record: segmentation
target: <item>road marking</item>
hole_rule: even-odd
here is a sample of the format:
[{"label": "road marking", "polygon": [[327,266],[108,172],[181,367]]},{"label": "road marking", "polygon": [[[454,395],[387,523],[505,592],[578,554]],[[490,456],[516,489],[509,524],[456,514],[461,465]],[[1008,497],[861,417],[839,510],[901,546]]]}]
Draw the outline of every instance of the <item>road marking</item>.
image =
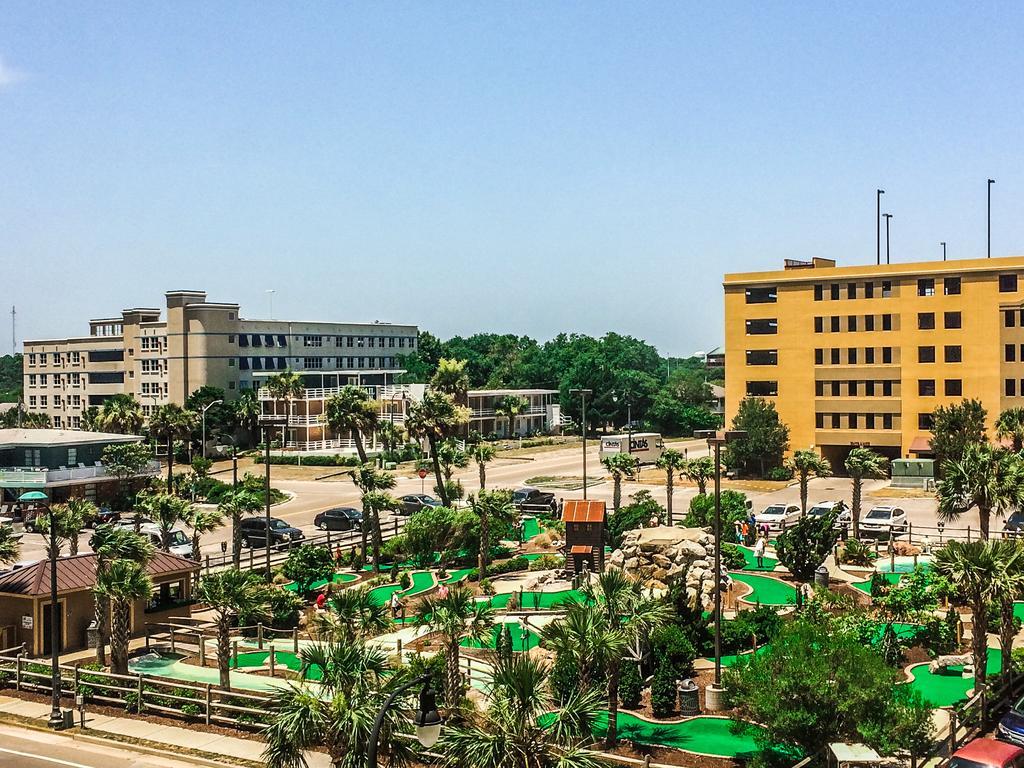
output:
[{"label": "road marking", "polygon": [[44,761],[53,764],[65,766],[69,768],[92,768],[92,767],[82,764],[51,757],[4,748],[0,746],[0,753],[4,753],[16,756],[39,761]]}]

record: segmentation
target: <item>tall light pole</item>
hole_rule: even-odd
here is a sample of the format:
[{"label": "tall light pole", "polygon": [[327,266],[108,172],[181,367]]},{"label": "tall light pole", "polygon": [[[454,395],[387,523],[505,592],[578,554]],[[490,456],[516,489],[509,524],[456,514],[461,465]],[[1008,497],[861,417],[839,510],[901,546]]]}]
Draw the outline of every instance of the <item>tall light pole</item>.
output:
[{"label": "tall light pole", "polygon": [[61,676],[59,664],[59,654],[63,621],[58,598],[57,575],[58,542],[56,532],[56,522],[46,494],[39,491],[30,491],[20,495],[18,501],[22,503],[30,503],[45,510],[49,520],[50,556],[50,637],[51,677],[51,711],[48,724],[51,728],[58,729],[63,727],[63,719],[60,708],[61,696]]},{"label": "tall light pole", "polygon": [[397,689],[389,695],[376,716],[367,749],[364,768],[378,768],[377,752],[380,735],[386,716],[400,696],[416,686],[423,684],[419,697],[419,709],[415,717],[415,735],[420,744],[429,749],[437,742],[443,721],[436,709],[436,694],[431,687],[431,675],[425,674],[410,681]]},{"label": "tall light pole", "polygon": [[273,296],[275,292],[275,289],[268,289],[265,291],[268,296],[269,302],[269,311],[270,317],[269,319],[273,320]]},{"label": "tall light pole", "polygon": [[578,393],[581,397],[581,410],[582,408],[581,421],[582,442],[583,450],[583,499],[587,500],[587,431],[586,408],[586,399],[588,395],[592,394],[592,390],[583,388],[574,388],[570,389],[570,395]]},{"label": "tall light pole", "polygon": [[270,454],[271,430],[272,426],[281,426],[283,439],[285,433],[288,417],[274,414],[260,417],[260,421],[264,426],[265,468],[265,576],[268,582],[272,579],[271,562],[271,536],[270,531],[271,485]]},{"label": "tall light pole", "polygon": [[880,232],[881,220],[880,201],[881,195],[885,193],[883,189],[877,189],[876,194],[876,263],[880,265]]},{"label": "tall light pole", "polygon": [[887,264],[891,263],[890,262],[890,221],[893,215],[889,213],[883,214],[886,222],[886,248]]},{"label": "tall light pole", "polygon": [[726,444],[746,437],[747,432],[743,430],[699,430],[694,433],[695,438],[706,438],[709,446],[714,450],[715,471],[714,484],[715,501],[714,512],[715,562],[715,587],[714,591],[715,601],[715,628],[714,632],[715,662],[714,685],[706,690],[706,705],[709,711],[716,711],[722,709],[721,692],[721,623],[722,615],[721,592],[721,542],[721,447]]},{"label": "tall light pole", "polygon": [[987,258],[991,258],[991,187],[996,181],[990,178],[987,181]]},{"label": "tall light pole", "polygon": [[202,428],[201,432],[202,438],[202,455],[203,459],[207,459],[206,440],[206,416],[208,409],[217,404],[223,404],[223,399],[217,399],[202,407],[201,416]]},{"label": "tall light pole", "polygon": [[947,242],[943,241],[939,244],[942,246],[943,256],[943,261],[946,261],[946,243]]},{"label": "tall light pole", "polygon": [[[632,429],[631,406],[632,405],[630,393],[624,390],[622,396],[622,398],[627,408],[627,421],[628,453],[632,454]],[[619,399],[618,395],[614,394],[612,396],[612,401],[617,403]]]}]

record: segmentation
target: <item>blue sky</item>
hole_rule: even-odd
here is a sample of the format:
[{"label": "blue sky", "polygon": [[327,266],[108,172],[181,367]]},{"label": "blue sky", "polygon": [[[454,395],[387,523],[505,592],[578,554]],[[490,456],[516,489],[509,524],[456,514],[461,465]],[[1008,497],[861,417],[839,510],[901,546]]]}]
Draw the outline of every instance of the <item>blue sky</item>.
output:
[{"label": "blue sky", "polygon": [[[165,289],[202,288],[215,300],[237,300],[245,317],[265,316],[271,287],[277,318],[410,321],[443,336],[485,330],[518,332],[545,339],[561,331],[629,333],[648,339],[664,353],[686,354],[721,342],[721,277],[724,272],[777,267],[784,258],[833,257],[845,264],[875,259],[875,187],[886,188],[894,262],[937,258],[946,239],[951,259],[985,254],[985,178],[993,176],[993,253],[1024,253],[1024,5],[1017,3],[347,3],[12,3],[5,3],[0,26],[0,246],[4,264],[3,311],[18,303],[20,339],[84,332],[86,319],[134,305],[160,305]],[[3,322],[0,349],[7,351],[10,328]]]}]

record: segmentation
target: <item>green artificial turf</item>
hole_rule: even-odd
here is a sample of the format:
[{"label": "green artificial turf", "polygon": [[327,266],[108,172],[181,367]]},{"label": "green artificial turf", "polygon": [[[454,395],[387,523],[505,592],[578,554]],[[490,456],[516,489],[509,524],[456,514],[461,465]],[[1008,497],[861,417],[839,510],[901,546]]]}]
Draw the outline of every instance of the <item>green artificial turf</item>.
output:
[{"label": "green artificial turf", "polygon": [[448,571],[448,575],[445,579],[439,580],[443,583],[450,585],[461,581],[469,575],[474,569],[470,568],[464,568],[460,569],[456,569]]},{"label": "green artificial turf", "polygon": [[[358,575],[348,572],[340,572],[333,575],[332,582],[335,584],[345,584],[353,582],[358,579]],[[327,580],[319,580],[312,583],[310,587],[310,591],[317,590],[327,585]],[[298,589],[294,581],[284,585],[284,589],[294,592]]]},{"label": "green artificial turf", "polygon": [[796,603],[796,592],[795,588],[776,579],[759,575],[743,573],[733,573],[732,577],[734,581],[746,584],[751,587],[754,591],[739,599],[743,602],[751,604],[758,604],[772,606],[783,606]]},{"label": "green artificial turf", "polygon": [[[912,666],[910,670],[913,680],[907,684],[922,694],[923,699],[933,707],[947,707],[967,699],[967,692],[974,687],[974,677],[963,678],[961,674],[963,668],[959,666],[950,667],[944,672],[933,674],[929,672],[928,662]],[[1000,650],[989,648],[986,669],[988,675],[997,674],[1001,669]]]},{"label": "green artificial turf", "polygon": [[738,546],[739,551],[742,553],[746,562],[742,570],[749,571],[772,571],[778,564],[777,559],[766,556],[762,558],[764,563],[763,567],[758,567],[756,558],[752,549],[745,546]]},{"label": "green artificial turf", "polygon": [[[517,652],[526,651],[536,647],[540,641],[540,636],[527,627],[525,639],[523,633],[523,627],[517,622],[508,622],[512,643],[512,649]],[[460,643],[462,647],[495,649],[498,637],[504,624],[494,624],[492,635],[485,644],[468,638],[463,639]]]},{"label": "green artificial turf", "polygon": [[[562,590],[553,592],[537,592],[527,591],[523,592],[521,608],[525,610],[536,609],[548,609],[572,603],[583,603],[586,599],[585,595],[578,590]],[[490,602],[492,607],[498,609],[507,608],[512,593],[506,593],[492,596]]]},{"label": "green artificial turf", "polygon": [[[726,758],[737,758],[748,757],[759,751],[754,739],[759,729],[751,724],[738,734],[732,732],[733,721],[725,718],[699,716],[679,722],[648,722],[628,713],[620,712],[617,718],[619,738],[645,744],[657,745]],[[607,729],[608,716],[606,711],[596,717],[593,728],[595,736],[603,737]]]},{"label": "green artificial turf", "polygon": [[402,593],[400,584],[390,584],[377,587],[370,591],[370,596],[377,604],[385,605],[390,601],[392,594],[398,591],[403,598],[413,597],[430,589],[434,585],[433,574],[429,571],[415,571],[410,574],[412,581],[410,588]]},{"label": "green artificial turf", "polygon": [[543,531],[539,521],[536,517],[524,516],[522,519],[523,537],[526,542]]},{"label": "green artificial turf", "polygon": [[[871,587],[871,580],[870,578],[864,581],[851,584],[852,587],[870,595]],[[888,584],[893,585],[899,581],[903,574],[898,572],[896,573],[882,573],[883,576]]]}]

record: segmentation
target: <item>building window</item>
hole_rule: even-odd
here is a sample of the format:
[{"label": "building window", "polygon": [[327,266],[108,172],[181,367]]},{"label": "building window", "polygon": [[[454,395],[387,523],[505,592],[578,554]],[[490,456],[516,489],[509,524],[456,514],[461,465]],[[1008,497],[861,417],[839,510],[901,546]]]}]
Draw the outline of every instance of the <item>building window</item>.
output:
[{"label": "building window", "polygon": [[849,348],[848,350],[847,363],[850,365],[856,365],[858,361],[857,358],[858,357],[857,352],[858,352],[857,348]]},{"label": "building window", "polygon": [[746,304],[776,303],[777,299],[777,287],[771,286],[769,287],[761,287],[747,288],[745,292]]},{"label": "building window", "polygon": [[306,347],[319,347],[323,346],[323,338],[320,336],[303,336],[303,345]]},{"label": "building window", "polygon": [[44,408],[48,407],[48,396],[44,395],[40,395],[40,407]]},{"label": "building window", "polygon": [[235,335],[233,334],[229,334],[228,337],[228,343],[235,343]]},{"label": "building window", "polygon": [[840,382],[836,380],[830,382],[830,392],[831,396],[836,397],[840,397]]},{"label": "building window", "polygon": [[875,363],[875,350],[873,347],[865,348],[865,364],[871,365]]},{"label": "building window", "polygon": [[886,380],[882,382],[883,388],[883,397],[891,397],[893,394],[893,380]]},{"label": "building window", "polygon": [[936,385],[935,380],[923,379],[918,381],[919,396],[926,397],[931,397],[936,395]]},{"label": "building window", "polygon": [[815,365],[823,365],[824,355],[824,350],[818,347],[815,351]]},{"label": "building window", "polygon": [[875,397],[875,380],[866,380],[865,383],[865,397]]},{"label": "building window", "polygon": [[814,329],[815,333],[823,333],[823,317],[814,317]]},{"label": "building window", "polygon": [[849,429],[857,429],[859,420],[858,418],[858,414],[854,413],[848,414],[849,424]]},{"label": "building window", "polygon": [[875,331],[875,315],[866,315],[864,319],[865,331]]},{"label": "building window", "polygon": [[858,384],[856,380],[851,380],[847,382],[847,395],[851,397],[857,397]]},{"label": "building window", "polygon": [[840,300],[840,285],[836,283],[830,284],[830,298],[833,300]]},{"label": "building window", "polygon": [[303,367],[306,369],[323,369],[323,358],[317,357],[305,357],[303,360]]},{"label": "building window", "polygon": [[864,285],[864,297],[869,299],[874,297],[874,282],[866,282]]},{"label": "building window", "polygon": [[865,414],[865,429],[870,430],[875,429],[875,414],[871,413]]},{"label": "building window", "polygon": [[882,331],[892,331],[892,314],[882,314]]},{"label": "building window", "polygon": [[851,332],[857,332],[857,316],[852,315],[847,317],[847,330]]},{"label": "building window", "polygon": [[820,413],[815,413],[815,422],[816,428],[820,429],[824,429],[824,414]]},{"label": "building window", "polygon": [[823,286],[820,284],[816,284],[814,287],[814,300],[819,301],[823,300]]},{"label": "building window", "polygon": [[947,295],[959,295],[961,292],[961,277],[946,277],[943,282],[944,294]]},{"label": "building window", "polygon": [[949,311],[944,313],[944,329],[960,329],[962,326],[962,316],[960,311]]},{"label": "building window", "polygon": [[30,374],[28,377],[28,383],[30,387],[35,387],[36,385],[36,378],[37,380],[36,374]]},{"label": "building window", "polygon": [[935,317],[934,313],[928,312],[918,313],[918,328],[921,330],[931,330],[935,328]]},{"label": "building window", "polygon": [[947,363],[958,363],[962,362],[962,349],[960,345],[946,345],[944,348],[944,361]]},{"label": "building window", "polygon": [[30,408],[35,408],[37,405],[37,396],[33,395],[30,395],[28,399]]},{"label": "building window", "polygon": [[840,320],[839,316],[831,316],[830,319],[830,331],[837,334],[840,330]]},{"label": "building window", "polygon": [[892,287],[892,281],[888,280],[884,280],[881,284],[882,296],[883,298],[887,298],[891,297],[893,292]]},{"label": "building window", "polygon": [[840,348],[831,348],[830,351],[830,362],[832,365],[836,365],[840,364]]},{"label": "building window", "polygon": [[1018,289],[1018,278],[1016,274],[1004,274],[999,276],[999,292],[1016,292]]},{"label": "building window", "polygon": [[230,381],[228,385],[228,389],[231,390],[235,390],[235,383],[234,381]]},{"label": "building window", "polygon": [[1010,328],[1015,327],[1015,313],[1012,309],[1004,312],[1004,327]]},{"label": "building window", "polygon": [[832,429],[840,429],[841,423],[840,414],[831,414],[831,425]]},{"label": "building window", "polygon": [[747,320],[745,324],[747,335],[772,335],[778,333],[778,323],[776,318],[764,319]]},{"label": "building window", "polygon": [[747,365],[777,365],[777,350],[746,350],[746,361]]},{"label": "building window", "polygon": [[893,430],[893,414],[883,414],[883,430]]},{"label": "building window", "polygon": [[918,296],[933,296],[935,292],[935,283],[934,279],[928,278],[922,278],[917,280],[917,292]]},{"label": "building window", "polygon": [[851,282],[847,284],[847,299],[856,299],[856,283]]},{"label": "building window", "polygon": [[935,363],[935,346],[918,346],[918,359],[919,363]]},{"label": "building window", "polygon": [[[1016,396],[1016,379],[1005,379],[1005,395],[1008,397],[1012,397]],[[45,406],[45,403],[42,404]]]},{"label": "building window", "polygon": [[30,353],[28,356],[28,364],[31,366],[35,366],[37,363],[37,358],[36,353]]},{"label": "building window", "polygon": [[934,423],[933,414],[930,412],[926,413],[918,413],[918,428],[927,431],[931,431]]},{"label": "building window", "polygon": [[815,393],[816,397],[824,397],[824,382],[816,379],[815,384]]},{"label": "building window", "polygon": [[754,396],[765,397],[778,395],[778,385],[777,381],[748,381],[746,387],[746,392],[748,396]]},{"label": "building window", "polygon": [[235,367],[235,359],[233,358],[229,358],[228,361],[228,366],[231,367]]},{"label": "building window", "polygon": [[962,381],[959,379],[946,379],[944,382],[944,394],[947,396],[953,396],[958,397],[962,396]]}]

